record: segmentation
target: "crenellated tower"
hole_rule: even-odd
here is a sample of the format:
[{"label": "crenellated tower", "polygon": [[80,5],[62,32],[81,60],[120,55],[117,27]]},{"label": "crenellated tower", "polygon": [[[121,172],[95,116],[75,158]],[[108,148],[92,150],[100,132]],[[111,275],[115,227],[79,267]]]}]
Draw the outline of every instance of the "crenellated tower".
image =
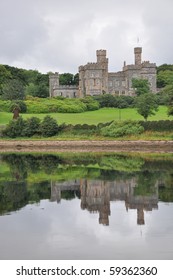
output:
[{"label": "crenellated tower", "polygon": [[54,97],[54,90],[58,88],[59,86],[59,74],[60,73],[57,72],[49,74],[49,95],[50,97]]},{"label": "crenellated tower", "polygon": [[138,47],[134,48],[135,61],[135,65],[141,65],[142,59],[142,48],[141,47]]}]

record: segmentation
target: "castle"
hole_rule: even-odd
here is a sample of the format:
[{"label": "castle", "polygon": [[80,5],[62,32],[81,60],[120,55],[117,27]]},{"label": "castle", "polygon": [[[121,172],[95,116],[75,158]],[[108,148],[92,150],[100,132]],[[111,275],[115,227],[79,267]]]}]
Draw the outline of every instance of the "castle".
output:
[{"label": "castle", "polygon": [[150,89],[153,93],[156,93],[156,64],[148,61],[142,62],[142,48],[137,46],[134,50],[134,64],[128,65],[127,66],[125,61],[122,71],[116,72],[108,72],[108,59],[106,56],[106,50],[97,50],[96,53],[97,57],[97,61],[93,63],[88,63],[85,65],[79,67],[79,86],[63,86],[59,84],[59,74],[57,73],[49,75],[49,83],[50,97],[58,96],[71,97],[69,98],[79,97],[99,95],[106,93],[114,95],[134,95],[135,93],[132,87],[132,78],[142,79],[146,79],[149,81]]}]

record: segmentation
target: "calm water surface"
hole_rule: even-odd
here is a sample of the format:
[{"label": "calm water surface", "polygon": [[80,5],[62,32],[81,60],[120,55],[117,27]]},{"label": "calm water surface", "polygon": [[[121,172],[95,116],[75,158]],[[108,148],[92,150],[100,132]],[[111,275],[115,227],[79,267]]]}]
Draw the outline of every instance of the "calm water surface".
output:
[{"label": "calm water surface", "polygon": [[0,259],[173,259],[173,156],[169,155],[151,156],[129,156],[117,154],[91,154],[59,154],[55,155],[27,154],[0,154]]}]

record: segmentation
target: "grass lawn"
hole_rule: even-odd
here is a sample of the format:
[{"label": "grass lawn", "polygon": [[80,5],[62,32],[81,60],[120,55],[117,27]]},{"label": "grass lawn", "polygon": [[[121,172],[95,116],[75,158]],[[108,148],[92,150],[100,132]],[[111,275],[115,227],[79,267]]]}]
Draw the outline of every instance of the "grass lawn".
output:
[{"label": "grass lawn", "polygon": [[[96,111],[92,111],[81,113],[52,113],[48,114],[50,115],[55,119],[56,119],[59,124],[61,123],[72,124],[95,124],[108,122],[114,120],[128,120],[126,119],[135,120],[144,120],[142,116],[140,116],[134,108],[127,108],[119,110],[120,109],[108,108],[103,108],[101,109]],[[148,118],[148,120],[164,120],[168,119],[173,120],[173,116],[169,117],[167,115],[167,107],[165,106],[160,106],[158,111],[155,115]],[[12,113],[10,113],[0,112],[0,125],[3,125],[8,123],[12,118]],[[33,116],[40,117],[38,118],[43,119],[46,114],[21,114],[24,119],[29,118]]]}]

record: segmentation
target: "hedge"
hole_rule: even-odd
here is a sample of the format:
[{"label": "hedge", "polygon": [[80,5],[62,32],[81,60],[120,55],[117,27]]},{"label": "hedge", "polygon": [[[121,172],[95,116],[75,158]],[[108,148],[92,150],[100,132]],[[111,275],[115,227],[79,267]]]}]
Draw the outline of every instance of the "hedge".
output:
[{"label": "hedge", "polygon": [[158,121],[139,121],[140,125],[142,125],[143,126],[145,131],[173,131],[173,120],[162,120]]}]

